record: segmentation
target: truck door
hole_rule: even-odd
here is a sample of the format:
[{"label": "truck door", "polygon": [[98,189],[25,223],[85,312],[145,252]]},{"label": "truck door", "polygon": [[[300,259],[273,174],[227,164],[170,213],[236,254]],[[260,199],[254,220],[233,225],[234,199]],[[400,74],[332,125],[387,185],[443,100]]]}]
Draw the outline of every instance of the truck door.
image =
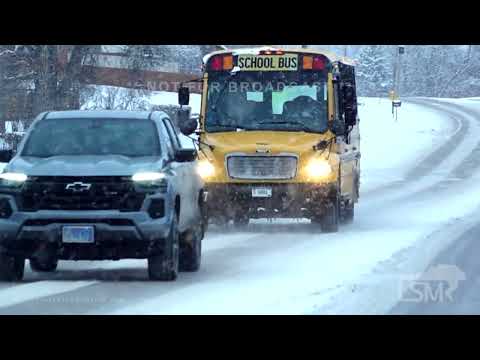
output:
[{"label": "truck door", "polygon": [[[194,221],[196,217],[196,205],[198,203],[195,179],[191,177],[195,170],[194,167],[194,163],[190,162],[180,163],[174,161],[171,166],[177,174],[178,181],[177,184],[181,199],[181,203],[180,214],[181,212],[180,226],[181,230],[190,226]],[[182,148],[181,143],[173,126],[169,118],[164,118],[163,122],[167,131],[172,144],[174,152]]]}]

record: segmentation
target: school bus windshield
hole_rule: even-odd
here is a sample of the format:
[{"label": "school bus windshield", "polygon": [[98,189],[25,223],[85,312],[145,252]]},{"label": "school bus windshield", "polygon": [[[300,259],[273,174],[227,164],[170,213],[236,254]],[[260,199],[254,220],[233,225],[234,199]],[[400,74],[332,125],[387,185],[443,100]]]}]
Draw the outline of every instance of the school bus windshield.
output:
[{"label": "school bus windshield", "polygon": [[280,72],[260,72],[210,74],[209,78],[205,130],[209,132],[236,131],[237,129],[248,130],[301,131],[324,133],[328,128],[327,103],[327,92],[326,75],[322,73]]}]

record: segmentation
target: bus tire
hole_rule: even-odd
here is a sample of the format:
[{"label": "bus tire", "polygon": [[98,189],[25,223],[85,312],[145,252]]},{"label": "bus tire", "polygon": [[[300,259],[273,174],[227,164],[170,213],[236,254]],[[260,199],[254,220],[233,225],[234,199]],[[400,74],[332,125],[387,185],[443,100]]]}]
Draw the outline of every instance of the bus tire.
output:
[{"label": "bus tire", "polygon": [[353,222],[354,220],[354,204],[349,202],[349,203],[345,205],[345,207],[342,212],[343,213],[342,216],[341,220],[342,224],[349,224]]},{"label": "bus tire", "polygon": [[244,215],[236,215],[233,219],[233,223],[235,228],[238,229],[243,229],[247,227],[249,223],[249,217]]},{"label": "bus tire", "polygon": [[323,215],[320,220],[320,225],[322,232],[331,233],[338,232],[339,228],[340,214],[340,203],[339,199],[338,194],[331,202],[330,206],[326,207],[325,211]]}]

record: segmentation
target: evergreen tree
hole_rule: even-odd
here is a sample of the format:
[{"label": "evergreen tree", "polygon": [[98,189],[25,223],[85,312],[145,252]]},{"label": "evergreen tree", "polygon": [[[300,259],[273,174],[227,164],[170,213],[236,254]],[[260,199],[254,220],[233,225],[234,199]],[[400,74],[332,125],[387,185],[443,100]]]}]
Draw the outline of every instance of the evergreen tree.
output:
[{"label": "evergreen tree", "polygon": [[358,91],[360,96],[386,96],[392,85],[392,70],[390,58],[388,54],[388,48],[380,45],[369,45],[362,48],[359,54],[358,59],[359,64],[356,72],[357,76]]}]

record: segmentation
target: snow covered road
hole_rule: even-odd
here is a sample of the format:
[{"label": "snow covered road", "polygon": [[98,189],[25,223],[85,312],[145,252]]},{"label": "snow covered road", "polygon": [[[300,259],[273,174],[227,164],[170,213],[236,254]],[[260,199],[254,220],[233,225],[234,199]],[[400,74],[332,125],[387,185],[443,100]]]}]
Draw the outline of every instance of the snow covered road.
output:
[{"label": "snow covered road", "polygon": [[382,99],[361,99],[362,166],[361,197],[354,224],[342,227],[338,234],[321,234],[306,221],[256,221],[244,232],[221,232],[213,227],[204,241],[202,269],[197,273],[182,273],[175,283],[155,283],[147,280],[146,261],[128,260],[117,262],[60,262],[59,269],[55,274],[38,274],[27,270],[23,284],[0,284],[0,314],[263,314],[388,313],[400,300],[399,281],[405,276],[422,272],[443,250],[455,243],[456,239],[480,220],[476,195],[480,190],[480,102],[468,100],[459,101],[449,100],[414,99],[401,105],[398,123],[392,119],[390,103]]}]

